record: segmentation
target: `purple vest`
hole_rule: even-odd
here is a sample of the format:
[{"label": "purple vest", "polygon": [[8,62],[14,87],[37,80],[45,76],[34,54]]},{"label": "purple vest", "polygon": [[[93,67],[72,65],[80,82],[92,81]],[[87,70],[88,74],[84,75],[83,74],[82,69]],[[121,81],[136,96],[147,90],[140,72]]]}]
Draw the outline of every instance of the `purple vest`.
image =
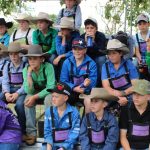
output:
[{"label": "purple vest", "polygon": [[8,109],[6,104],[1,100],[0,101],[0,143],[19,143],[17,144],[21,143],[22,139],[22,135],[20,126],[16,117],[11,111],[11,110]]}]

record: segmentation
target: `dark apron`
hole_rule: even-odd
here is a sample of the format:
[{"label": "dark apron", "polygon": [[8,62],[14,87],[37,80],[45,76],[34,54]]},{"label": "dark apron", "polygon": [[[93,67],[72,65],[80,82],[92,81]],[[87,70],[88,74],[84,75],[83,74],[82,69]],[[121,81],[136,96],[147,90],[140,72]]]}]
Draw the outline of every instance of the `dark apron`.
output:
[{"label": "dark apron", "polygon": [[87,122],[88,134],[89,140],[90,138],[90,143],[96,145],[103,145],[105,142],[106,138],[108,134],[108,123],[105,123],[104,127],[99,131],[97,131],[93,129],[92,129],[89,118],[89,114],[86,114]]},{"label": "dark apron", "polygon": [[52,107],[51,105],[50,110],[52,121],[52,133],[53,141],[56,143],[61,143],[68,139],[68,135],[70,130],[72,126],[71,121],[71,113],[68,114],[69,119],[69,123],[70,127],[66,128],[62,128],[56,129],[55,126],[54,119],[53,106]]},{"label": "dark apron", "polygon": [[[23,83],[23,73],[22,72],[12,73],[10,71],[10,62],[8,65],[8,73],[9,79],[9,83],[14,86],[21,86]],[[23,65],[23,69],[24,68],[26,64],[24,61]]]},{"label": "dark apron", "polygon": [[[128,110],[129,124],[128,128],[127,137],[129,141],[130,145],[131,148],[142,149],[140,148],[145,149],[149,147],[150,135],[150,122],[140,123],[133,122],[131,117],[130,110]],[[138,143],[142,144],[142,147],[138,147]],[[133,145],[134,147],[131,146]]]}]

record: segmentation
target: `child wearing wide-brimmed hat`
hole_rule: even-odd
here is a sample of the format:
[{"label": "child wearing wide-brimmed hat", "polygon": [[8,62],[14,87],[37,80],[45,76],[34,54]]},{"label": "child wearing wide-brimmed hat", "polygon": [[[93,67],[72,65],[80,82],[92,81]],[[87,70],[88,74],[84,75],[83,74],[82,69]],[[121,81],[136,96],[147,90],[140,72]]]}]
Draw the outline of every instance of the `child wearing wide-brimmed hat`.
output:
[{"label": "child wearing wide-brimmed hat", "polygon": [[61,2],[61,3],[65,4],[66,7],[61,9],[59,12],[58,16],[57,17],[56,24],[59,25],[60,25],[61,19],[63,17],[69,17],[73,19],[74,28],[77,30],[81,30],[80,29],[82,22],[82,17],[81,10],[79,5],[81,2],[81,0],[60,0]]},{"label": "child wearing wide-brimmed hat", "polygon": [[24,104],[25,105],[26,123],[26,134],[27,132],[26,142],[28,145],[32,145],[35,144],[36,140],[37,133],[36,126],[36,113],[35,109],[36,103],[37,101],[42,102],[44,102],[45,106],[45,108],[49,107],[51,104],[51,93],[50,95],[48,91],[47,93],[47,89],[52,88],[54,87],[55,83],[55,76],[53,67],[50,63],[46,62],[45,63],[45,58],[48,57],[49,54],[47,53],[43,53],[42,51],[42,47],[39,45],[30,45],[28,50],[28,54],[24,55],[25,56],[28,58],[29,65],[23,69],[23,77],[24,81],[23,85],[24,89],[27,94]]},{"label": "child wearing wide-brimmed hat", "polygon": [[126,105],[130,99],[129,95],[132,94],[132,85],[138,77],[138,73],[135,67],[132,63],[131,60],[124,59],[123,56],[129,52],[129,50],[126,45],[122,43],[118,40],[117,39],[113,39],[108,41],[106,53],[107,53],[108,59],[106,63],[102,65],[102,72],[101,76],[102,82],[103,87],[111,94],[115,96],[118,96],[120,100],[117,102],[121,105]]},{"label": "child wearing wide-brimmed hat", "polygon": [[[72,42],[74,39],[75,38],[80,37],[80,36],[79,32],[75,31],[74,30],[74,23],[72,18],[68,17],[65,17],[61,18],[61,20],[60,25],[55,26],[56,28],[60,28],[60,32],[58,32],[58,35],[56,37],[56,51],[58,56],[54,59],[53,64],[57,66],[57,71],[59,71],[58,74],[60,74],[60,71],[62,67],[62,65],[65,59],[71,56],[72,54]],[[59,77],[58,78],[59,80]]]},{"label": "child wearing wide-brimmed hat", "polygon": [[0,43],[3,44],[3,45],[8,47],[9,43],[10,36],[7,31],[7,29],[11,28],[13,25],[13,23],[11,22],[6,22],[4,18],[0,18]]},{"label": "child wearing wide-brimmed hat", "polygon": [[129,150],[129,149],[133,150],[137,149],[144,150],[149,150],[150,130],[150,101],[149,103],[150,97],[150,82],[149,82],[146,80],[137,80],[133,85],[133,101],[130,107],[123,107],[121,111],[120,120],[119,127],[120,125],[120,138],[122,147],[121,150],[126,149],[124,150]]},{"label": "child wearing wide-brimmed hat", "polygon": [[43,12],[39,12],[38,16],[34,17],[32,21],[32,22],[36,24],[38,29],[33,32],[33,37],[32,35],[33,43],[34,44],[38,44],[42,46],[42,49],[44,53],[47,52],[50,54],[50,61],[52,62],[55,57],[56,51],[55,36],[56,38],[57,32],[56,30],[52,28],[53,21],[50,19],[48,14]]},{"label": "child wearing wide-brimmed hat", "polygon": [[116,150],[116,148],[119,136],[119,130],[117,121],[114,115],[113,115],[106,110],[105,109],[106,106],[108,101],[116,101],[119,99],[118,98],[114,96],[109,94],[104,88],[93,88],[91,91],[90,95],[80,95],[80,98],[89,98],[91,102],[90,107],[91,105],[91,112],[85,115],[81,124],[80,133],[79,139],[81,143],[81,149],[86,150],[86,149],[91,150],[105,150],[103,149],[110,150]]},{"label": "child wearing wide-brimmed hat", "polygon": [[74,107],[68,104],[68,100],[71,94],[71,90],[69,86],[66,84],[62,82],[58,82],[54,89],[48,89],[49,92],[52,92],[52,100],[53,106],[47,109],[45,113],[44,128],[44,140],[47,144],[47,149],[42,149],[45,150],[73,150],[76,143],[79,135],[80,125],[80,116],[78,110]]},{"label": "child wearing wide-brimmed hat", "polygon": [[19,24],[18,30],[17,28],[12,34],[10,38],[10,43],[13,42],[18,42],[20,43],[22,48],[27,49],[28,49],[28,47],[31,43],[32,45],[32,34],[34,30],[30,28],[30,23],[31,23],[30,21],[32,17],[25,13],[18,14],[18,17],[15,18],[15,19]]},{"label": "child wearing wide-brimmed hat", "polygon": [[22,49],[19,43],[10,43],[8,48],[9,49],[2,52],[9,54],[10,62],[9,62],[4,66],[2,84],[2,90],[5,96],[5,101],[6,99],[7,103],[15,103],[15,108],[18,118],[20,124],[22,129],[22,133],[25,134],[26,132],[26,124],[25,126],[26,121],[24,107],[24,102],[26,94],[23,88],[23,77],[22,73],[23,69],[27,64],[26,62],[22,61],[21,54],[25,52],[25,50],[22,50]]}]

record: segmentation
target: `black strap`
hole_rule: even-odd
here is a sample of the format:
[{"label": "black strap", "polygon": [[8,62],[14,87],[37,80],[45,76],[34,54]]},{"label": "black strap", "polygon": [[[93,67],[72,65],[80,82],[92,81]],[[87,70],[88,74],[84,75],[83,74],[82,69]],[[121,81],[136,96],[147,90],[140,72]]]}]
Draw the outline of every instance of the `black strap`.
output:
[{"label": "black strap", "polygon": [[29,45],[28,39],[28,35],[31,29],[32,28],[29,28],[25,36],[26,40],[26,45]]},{"label": "black strap", "polygon": [[7,66],[8,74],[10,71],[10,66],[11,62],[9,62]]},{"label": "black strap", "polygon": [[138,43],[139,50],[141,51],[140,43],[139,40],[138,33],[136,33],[136,39]]},{"label": "black strap", "polygon": [[15,38],[17,30],[15,30],[13,36],[13,41],[15,41]]},{"label": "black strap", "polygon": [[[29,33],[31,29],[32,28],[29,28],[25,36],[26,41],[26,45],[29,45],[28,38],[27,38]],[[17,30],[15,30],[13,36],[13,41],[17,40],[15,38]]]},{"label": "black strap", "polygon": [[5,59],[1,68],[2,71],[5,65],[7,60]]},{"label": "black strap", "polygon": [[108,67],[108,63],[105,64],[106,68],[106,71],[108,79],[110,79],[110,73]]},{"label": "black strap", "polygon": [[125,61],[124,66],[126,73],[129,73],[129,71],[127,67],[127,63]]},{"label": "black strap", "polygon": [[64,9],[64,7],[61,12],[61,19],[63,17]]},{"label": "black strap", "polygon": [[128,121],[131,123],[132,122],[130,110],[129,108],[127,109],[128,113]]},{"label": "black strap", "polygon": [[91,126],[89,118],[89,114],[86,114],[87,124],[88,136],[91,141],[92,141],[91,136]]},{"label": "black strap", "polygon": [[[50,109],[51,116],[52,124],[52,130],[53,130],[57,129],[55,127],[54,119],[53,106],[51,106]],[[71,112],[69,112],[68,114],[69,120],[69,124],[71,128],[72,126],[72,121],[71,116]]]}]

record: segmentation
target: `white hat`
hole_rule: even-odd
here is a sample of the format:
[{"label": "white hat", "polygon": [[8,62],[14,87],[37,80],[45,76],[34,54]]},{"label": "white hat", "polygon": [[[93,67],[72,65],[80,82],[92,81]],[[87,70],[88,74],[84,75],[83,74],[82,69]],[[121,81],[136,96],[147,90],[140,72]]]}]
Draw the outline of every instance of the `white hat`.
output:
[{"label": "white hat", "polygon": [[139,21],[144,21],[148,23],[149,21],[149,20],[148,16],[144,14],[140,14],[137,18],[137,23],[141,22]]},{"label": "white hat", "polygon": [[71,17],[62,17],[60,23],[60,25],[56,25],[55,27],[57,28],[61,28],[74,29],[74,19]]},{"label": "white hat", "polygon": [[25,13],[21,13],[19,14],[18,14],[17,18],[13,19],[16,20],[18,22],[21,20],[25,20],[29,22],[29,24],[32,19],[32,17]]},{"label": "white hat", "polygon": [[32,23],[36,24],[38,20],[45,20],[49,22],[51,26],[53,23],[54,22],[50,19],[48,14],[44,12],[39,12],[38,16],[33,18],[31,21],[32,21]]},{"label": "white hat", "polygon": [[109,40],[107,46],[107,50],[104,52],[108,53],[108,51],[115,50],[119,50],[123,52],[123,54],[125,54],[129,53],[129,50],[126,45],[122,43],[118,40],[116,39],[111,39],[113,40]]}]

